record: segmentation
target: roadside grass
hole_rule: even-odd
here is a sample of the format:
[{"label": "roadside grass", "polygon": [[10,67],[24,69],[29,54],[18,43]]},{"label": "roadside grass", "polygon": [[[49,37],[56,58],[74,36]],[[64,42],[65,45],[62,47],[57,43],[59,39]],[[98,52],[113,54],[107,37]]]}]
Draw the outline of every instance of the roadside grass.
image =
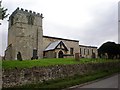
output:
[{"label": "roadside grass", "polygon": [[120,60],[113,60],[99,59],[89,59],[83,58],[79,60],[81,61],[75,61],[74,58],[55,58],[51,59],[46,59],[32,60],[25,60],[21,61],[15,60],[10,60],[2,61],[2,68],[6,69],[21,68],[29,68],[37,66],[37,67],[42,66],[46,66],[59,65],[63,65],[74,64],[89,63],[95,63],[110,62],[119,62]]},{"label": "roadside grass", "polygon": [[67,88],[73,86],[85,83],[91,81],[101,78],[105,77],[106,76],[112,75],[112,74],[120,72],[120,69],[112,68],[114,69],[108,70],[104,70],[96,71],[92,73],[90,72],[86,74],[82,75],[76,75],[69,77],[61,78],[53,80],[44,81],[43,83],[32,84],[22,85],[24,86],[12,87],[11,89],[17,88],[31,90],[35,90],[33,89],[38,88],[43,90],[46,89],[44,90],[48,89],[46,90],[52,90],[54,89],[59,90]]}]

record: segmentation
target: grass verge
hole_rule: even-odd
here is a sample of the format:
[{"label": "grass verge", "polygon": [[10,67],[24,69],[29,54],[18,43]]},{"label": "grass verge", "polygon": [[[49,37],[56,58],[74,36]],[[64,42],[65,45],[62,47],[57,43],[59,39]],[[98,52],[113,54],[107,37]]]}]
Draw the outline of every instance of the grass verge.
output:
[{"label": "grass verge", "polygon": [[[17,88],[18,89],[23,89],[32,90],[37,89],[41,90],[40,89],[44,90],[48,89],[46,90],[51,90],[55,89],[59,90],[70,87],[72,86],[81,84],[86,82],[95,80],[99,78],[102,78],[106,76],[113,75],[111,74],[120,72],[120,69],[114,68],[110,70],[104,70],[96,71],[93,73],[89,72],[89,73],[82,75],[76,75],[69,77],[61,78],[54,80],[44,81],[43,83],[31,84],[21,86],[10,88],[6,88],[7,89],[12,89],[12,90]],[[5,90],[6,89],[4,88],[1,90]]]},{"label": "grass verge", "polygon": [[59,65],[63,65],[74,64],[89,63],[95,63],[110,62],[119,62],[120,60],[113,60],[99,59],[89,59],[83,58],[79,60],[81,61],[75,61],[74,58],[54,58],[52,59],[46,59],[32,60],[26,60],[22,61],[14,60],[2,61],[2,68],[6,69],[21,68],[31,68],[35,66],[39,67],[40,66],[44,66]]}]

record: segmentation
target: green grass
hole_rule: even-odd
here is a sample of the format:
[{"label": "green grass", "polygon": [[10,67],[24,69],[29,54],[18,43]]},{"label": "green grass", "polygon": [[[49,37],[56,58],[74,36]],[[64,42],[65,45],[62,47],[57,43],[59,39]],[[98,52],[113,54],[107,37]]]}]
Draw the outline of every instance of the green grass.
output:
[{"label": "green grass", "polygon": [[12,87],[15,88],[27,88],[27,90],[29,89],[32,90],[35,88],[41,88],[43,90],[44,89],[48,89],[46,90],[50,89],[53,90],[53,88],[59,90],[57,89],[62,89],[67,88],[72,86],[81,84],[86,82],[95,80],[106,76],[112,75],[113,73],[120,72],[120,69],[113,68],[110,70],[104,70],[96,71],[92,73],[90,73],[90,72],[84,75],[76,75],[69,77],[62,78],[54,80],[45,81],[42,83],[32,84],[22,85],[24,86]]},{"label": "green grass", "polygon": [[83,58],[85,59],[80,59],[80,61],[76,61],[72,58],[60,58],[56,59],[58,58],[55,58],[51,59],[46,59],[32,60],[23,60],[25,61],[12,60],[2,61],[2,68],[6,69],[10,69],[11,68],[12,69],[16,67],[19,68],[30,68],[36,66],[44,66],[59,65],[63,65],[74,64],[89,63],[98,63],[107,62],[111,62],[120,61],[118,60],[112,60],[98,59],[87,59]]}]

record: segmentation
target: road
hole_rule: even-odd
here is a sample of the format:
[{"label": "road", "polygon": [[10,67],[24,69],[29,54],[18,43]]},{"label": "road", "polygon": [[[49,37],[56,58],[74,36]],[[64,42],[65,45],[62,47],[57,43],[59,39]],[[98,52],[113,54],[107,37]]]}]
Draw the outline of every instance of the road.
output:
[{"label": "road", "polygon": [[[110,77],[103,79],[102,79],[99,81],[94,82],[86,85],[80,86],[82,85],[79,85],[70,89],[71,90],[77,90],[81,88],[118,88],[118,80],[120,80],[120,74],[116,74],[118,75],[114,75]],[[120,87],[120,82],[119,85]],[[118,77],[119,77],[119,78],[118,79]]]}]

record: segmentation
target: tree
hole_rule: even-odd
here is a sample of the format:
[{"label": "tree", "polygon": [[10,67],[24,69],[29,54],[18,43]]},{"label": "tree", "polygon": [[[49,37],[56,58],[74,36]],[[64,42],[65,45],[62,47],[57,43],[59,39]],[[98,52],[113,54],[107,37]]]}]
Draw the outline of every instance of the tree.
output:
[{"label": "tree", "polygon": [[98,54],[101,58],[101,56],[105,56],[106,52],[107,54],[109,59],[112,59],[116,57],[117,58],[119,54],[120,57],[120,45],[115,43],[116,42],[107,42],[103,44],[102,44],[98,50]]},{"label": "tree", "polygon": [[0,19],[2,19],[2,20],[6,18],[9,14],[6,14],[8,9],[6,9],[3,7],[1,7],[1,2],[3,1],[0,1]]}]

